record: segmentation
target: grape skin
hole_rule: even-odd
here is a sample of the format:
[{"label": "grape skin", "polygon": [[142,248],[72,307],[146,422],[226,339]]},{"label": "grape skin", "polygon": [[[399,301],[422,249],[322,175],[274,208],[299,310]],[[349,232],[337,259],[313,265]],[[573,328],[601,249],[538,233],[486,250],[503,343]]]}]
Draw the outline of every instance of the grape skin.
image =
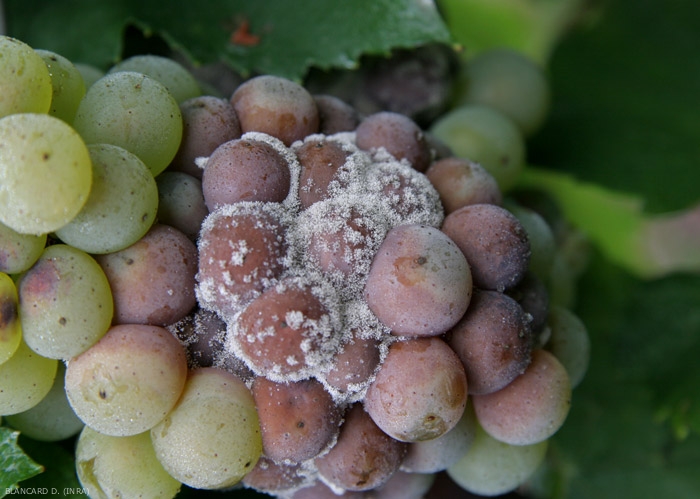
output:
[{"label": "grape skin", "polygon": [[52,89],[51,78],[48,68],[38,53],[25,43],[17,39],[4,35],[0,35],[0,47],[3,63],[0,73],[0,86],[3,90],[0,94],[0,118],[14,114],[23,113],[48,113],[52,98]]},{"label": "grape skin", "polygon": [[114,324],[146,324],[164,326],[172,324],[185,317],[196,305],[195,289],[197,266],[197,248],[191,240],[181,232],[169,226],[161,224],[154,224],[145,236],[131,246],[117,252],[96,256],[97,261],[104,271],[109,281],[114,299]]},{"label": "grape skin", "polygon": [[167,170],[186,173],[201,180],[203,171],[197,164],[195,159],[209,157],[217,147],[226,142],[240,138],[242,134],[240,123],[233,107],[227,99],[203,95],[183,101],[180,106],[183,122],[183,130],[182,139],[178,150]]},{"label": "grape skin", "polygon": [[232,317],[267,288],[276,282],[283,272],[287,246],[284,236],[285,226],[281,212],[274,205],[258,203],[240,203],[220,208],[209,214],[202,226],[198,243],[199,263],[197,278],[198,284],[197,293],[200,304],[217,311],[224,317]]},{"label": "grape skin", "polygon": [[311,139],[307,138],[295,151],[301,167],[299,186],[299,198],[302,208],[307,208],[316,202],[331,197],[333,185],[343,186],[348,182],[343,182],[342,172],[350,153],[340,142],[324,139]]},{"label": "grape skin", "polygon": [[406,116],[398,113],[385,111],[373,114],[363,119],[356,129],[356,142],[358,147],[363,150],[369,151],[383,148],[398,160],[406,160],[416,171],[423,172],[429,167],[431,159],[431,152],[420,127],[412,120]]},{"label": "grape skin", "polygon": [[355,130],[361,120],[360,116],[356,109],[352,106],[336,96],[324,94],[314,94],[313,98],[317,107],[319,116],[319,133],[330,135],[341,132],[347,132]]},{"label": "grape skin", "polygon": [[476,437],[469,451],[455,464],[447,469],[447,473],[461,488],[474,494],[492,497],[513,491],[531,477],[543,461],[548,447],[548,439],[535,444],[515,446],[498,441],[487,434],[481,427],[477,426]]},{"label": "grape skin", "polygon": [[189,237],[194,243],[197,239],[203,222],[209,212],[205,203],[201,184],[201,180],[186,173],[166,170],[155,179],[158,192],[158,205],[157,218],[159,222],[173,227],[179,230]]},{"label": "grape skin", "polygon": [[78,106],[86,91],[85,83],[81,74],[71,61],[59,54],[51,51],[40,49],[34,50],[40,55],[46,64],[51,77],[52,89],[52,94],[51,105],[48,113],[51,115],[61,119],[70,125],[73,122]]},{"label": "grape skin", "polygon": [[184,350],[176,338],[165,329],[157,326],[134,324],[114,325],[95,345],[68,363],[65,380],[66,392],[70,403],[77,416],[87,425],[103,434],[118,436],[134,435],[148,430],[161,421],[174,406],[181,394],[187,377],[187,362]]},{"label": "grape skin", "polygon": [[239,482],[256,464],[261,455],[262,445],[258,418],[253,397],[244,383],[237,377],[221,369],[210,367],[195,370],[190,373],[182,395],[175,406],[164,419],[151,429],[151,438],[159,461],[172,476],[193,488],[214,489],[229,487]]},{"label": "grape skin", "polygon": [[504,294],[494,291],[476,290],[467,312],[457,325],[447,333],[447,342],[460,358],[465,368],[471,394],[482,394],[494,392],[504,387],[524,372],[530,362],[533,341],[524,312],[515,300]]},{"label": "grape skin", "polygon": [[370,308],[384,325],[390,328],[393,334],[411,336],[428,336],[442,334],[457,323],[467,309],[472,294],[472,283],[471,274],[467,260],[454,242],[438,230],[429,226],[412,224],[398,226],[389,231],[375,256],[365,285],[364,296]]},{"label": "grape skin", "polygon": [[57,230],[74,218],[87,201],[92,183],[92,170],[90,156],[84,139],[72,128],[61,120],[46,114],[23,113],[10,115],[0,119],[0,177],[3,181],[0,185],[0,221],[19,233],[39,235]]},{"label": "grape skin", "polygon": [[477,418],[485,431],[495,439],[511,445],[531,445],[547,440],[562,426],[568,414],[571,403],[571,384],[566,369],[549,351],[538,349],[532,353],[532,361],[525,372],[499,391],[483,395],[474,395],[472,399]]},{"label": "grape skin", "polygon": [[245,201],[282,202],[290,192],[291,182],[290,168],[286,160],[275,147],[263,141],[245,138],[226,142],[215,149],[207,161],[202,178],[202,189],[207,207],[211,212],[223,205]]},{"label": "grape skin", "polygon": [[5,225],[0,222],[0,271],[9,274],[18,274],[26,270],[36,262],[42,253],[46,245],[47,239],[47,234],[38,235],[26,234],[22,234]]},{"label": "grape skin", "polygon": [[83,429],[84,424],[75,414],[68,401],[64,386],[65,366],[61,361],[57,366],[57,371],[52,388],[39,403],[26,411],[5,417],[5,421],[11,426],[34,440],[50,442],[65,440],[78,434]]},{"label": "grape skin", "polygon": [[15,352],[10,358],[0,365],[0,415],[10,415],[20,413],[30,409],[38,404],[51,390],[57,371],[58,361],[41,356],[29,348],[24,341],[21,341]]},{"label": "grape skin", "polygon": [[461,250],[469,263],[474,284],[479,289],[504,291],[518,284],[528,270],[531,254],[531,250],[527,234],[518,219],[504,208],[490,204],[477,204],[465,206],[451,213],[445,217],[441,230],[454,241]]},{"label": "grape skin", "polygon": [[382,431],[364,410],[361,404],[354,404],[347,412],[336,443],[329,452],[315,459],[315,463],[322,479],[335,487],[349,491],[361,491],[373,489],[388,481],[391,476],[397,471],[405,454],[407,444],[394,439]]},{"label": "grape skin", "polygon": [[437,337],[410,339],[393,343],[374,380],[370,385],[364,399],[364,408],[377,425],[387,434],[400,441],[413,442],[434,439],[454,428],[462,417],[467,401],[467,378],[461,361],[443,340]]},{"label": "grape skin", "polygon": [[150,171],[137,156],[118,146],[107,144],[93,144],[88,146],[92,167],[92,187],[87,201],[78,214],[69,222],[54,233],[65,243],[92,254],[103,254],[119,251],[135,243],[144,236],[156,219],[158,208],[158,190],[157,185]]},{"label": "grape skin", "polygon": [[106,75],[92,85],[87,91],[78,108],[73,124],[74,128],[88,144],[99,143],[108,143],[122,147],[139,157],[146,165],[155,177],[167,167],[177,152],[182,138],[183,124],[179,106],[166,87],[154,79],[141,73],[125,71],[120,71]]},{"label": "grape skin", "polygon": [[339,407],[334,403],[330,395],[318,381],[310,379],[278,384],[263,377],[256,377],[252,384],[252,392],[256,405],[260,421],[264,455],[276,462],[290,461],[299,463],[316,456],[333,443],[338,433],[342,414]]},{"label": "grape skin", "polygon": [[[33,350],[46,357],[67,360],[84,352],[98,341],[107,331],[112,323],[114,307],[110,285],[103,270],[91,256],[83,251],[64,244],[55,244],[47,247],[37,262],[18,279],[18,290],[20,301],[20,313],[24,339]],[[87,302],[92,306],[86,307]]]},{"label": "grape skin", "polygon": [[553,305],[546,321],[551,331],[551,335],[545,347],[549,351],[559,360],[566,369],[570,379],[572,388],[577,387],[582,381],[589,366],[591,345],[587,329],[582,320],[571,310],[560,305]]},{"label": "grape skin", "polygon": [[243,133],[254,131],[266,133],[280,140],[287,146],[307,136],[319,132],[319,114],[313,97],[304,87],[287,79],[270,75],[262,75],[250,79],[243,83],[235,90],[230,99],[239,119]]},{"label": "grape skin", "polygon": [[15,283],[9,275],[0,271],[0,365],[12,357],[19,347],[22,340],[22,331],[19,313],[19,297]]},{"label": "grape skin", "polygon": [[448,157],[433,162],[425,173],[427,177],[439,193],[446,215],[464,206],[472,204],[489,204],[500,205],[502,201],[502,194],[494,177],[480,164],[459,157]]},{"label": "grape skin", "polygon": [[[102,434],[86,426],[78,438],[75,451],[77,476],[82,486],[90,491],[91,496],[98,497],[130,498],[143,497],[170,499],[176,496],[181,488],[181,483],[167,473],[157,458],[148,432],[140,433],[132,436],[120,437]],[[97,491],[102,494],[97,496]]]}]

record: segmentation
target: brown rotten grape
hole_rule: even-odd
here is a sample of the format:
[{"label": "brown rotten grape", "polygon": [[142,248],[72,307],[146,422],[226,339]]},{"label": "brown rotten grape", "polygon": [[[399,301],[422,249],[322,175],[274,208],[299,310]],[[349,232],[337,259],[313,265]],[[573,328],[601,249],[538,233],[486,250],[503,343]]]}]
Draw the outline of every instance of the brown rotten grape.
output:
[{"label": "brown rotten grape", "polygon": [[253,382],[252,389],[260,421],[264,455],[276,462],[288,461],[301,462],[316,456],[332,443],[338,432],[342,414],[340,409],[333,401],[330,395],[318,381],[310,379],[286,383],[278,383],[258,376]]},{"label": "brown rotten grape", "polygon": [[447,215],[442,226],[442,231],[450,237],[464,253],[470,265],[475,287],[483,289],[503,291],[518,284],[528,269],[531,251],[527,233],[517,218],[504,208],[491,204],[475,204],[465,206]]},{"label": "brown rotten grape", "polygon": [[495,291],[475,290],[469,308],[464,316],[447,334],[447,342],[460,358],[466,370],[470,394],[483,394],[493,392],[502,388],[524,372],[530,362],[532,346],[532,337],[525,314],[519,304],[507,295]]},{"label": "brown rotten grape", "polygon": [[389,352],[368,390],[364,400],[365,409],[379,427],[386,433],[400,441],[413,442],[434,439],[444,434],[456,426],[463,414],[467,401],[467,379],[464,368],[459,358],[441,338],[433,337],[410,339],[393,343],[389,348]]},{"label": "brown rotten grape", "polygon": [[431,336],[443,333],[457,323],[467,309],[472,294],[472,280],[467,260],[452,240],[435,228],[423,225],[401,225],[390,230],[374,258],[365,286],[364,296],[370,308],[377,316],[394,334],[408,336]]},{"label": "brown rotten grape", "polygon": [[373,489],[387,482],[398,469],[406,451],[406,444],[389,436],[381,430],[364,410],[361,404],[355,404],[347,412],[337,442],[329,452],[315,459],[315,463],[323,480],[338,488],[350,491],[361,491]]},{"label": "brown rotten grape", "polygon": [[270,75],[263,75],[252,78],[240,85],[234,92],[230,99],[239,119],[243,133],[253,131],[265,133],[277,138],[288,146],[297,140],[301,140],[308,135],[319,132],[319,115],[317,106],[311,94],[302,86],[290,80],[281,77]]}]

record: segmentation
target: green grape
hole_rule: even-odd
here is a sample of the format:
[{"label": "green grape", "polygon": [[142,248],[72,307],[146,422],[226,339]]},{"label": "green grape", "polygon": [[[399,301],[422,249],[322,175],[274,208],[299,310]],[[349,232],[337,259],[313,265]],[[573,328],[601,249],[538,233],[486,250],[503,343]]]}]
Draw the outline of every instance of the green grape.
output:
[{"label": "green grape", "polygon": [[49,114],[63,120],[68,123],[72,123],[79,104],[85,94],[86,90],[85,84],[81,74],[71,61],[57,53],[48,50],[36,49],[36,51],[42,58],[46,64],[51,77],[52,89],[52,99]]},{"label": "green grape", "polygon": [[110,327],[114,311],[112,293],[107,278],[98,263],[89,254],[65,244],[54,244],[47,248],[34,266],[20,276],[18,283],[20,310],[24,339],[31,349],[45,357],[57,359],[69,359],[85,351],[99,340]]},{"label": "green grape", "polygon": [[548,324],[551,332],[549,340],[545,347],[559,360],[568,372],[572,388],[578,386],[583,379],[588,368],[590,356],[590,340],[586,326],[580,318],[570,309],[554,304],[549,311]]},{"label": "green grape", "polygon": [[137,155],[148,167],[154,177],[166,168],[177,152],[182,138],[183,123],[179,106],[166,87],[153,78],[140,73],[124,71],[106,75],[91,86],[79,106],[73,125],[88,144],[105,143],[117,145]]},{"label": "green grape", "polygon": [[36,235],[30,234],[22,234],[9,227],[4,224],[0,223],[0,272],[4,272],[8,274],[17,274],[24,271],[33,265],[42,253],[46,245],[47,239],[47,234]]},{"label": "green grape", "polygon": [[13,356],[7,361],[0,365],[0,415],[10,415],[23,412],[37,405],[51,390],[57,371],[58,361],[41,356],[33,351],[22,341]]},{"label": "green grape", "polygon": [[0,366],[13,356],[19,347],[22,337],[22,331],[18,311],[18,293],[14,282],[10,276],[3,272],[0,272]]},{"label": "green grape", "polygon": [[64,387],[65,365],[59,361],[56,375],[52,387],[46,396],[36,405],[26,411],[5,417],[7,423],[30,438],[41,441],[60,441],[71,437],[79,433],[85,424],[76,416],[68,402]]},{"label": "green grape", "polygon": [[237,483],[254,468],[262,452],[262,441],[259,422],[253,397],[243,381],[224,370],[215,368],[201,368],[191,372],[182,396],[175,407],[165,419],[151,430],[151,435],[158,458],[168,472],[177,479],[194,488],[214,489],[232,486]]},{"label": "green grape", "polygon": [[46,113],[49,109],[52,97],[52,86],[49,71],[41,57],[27,44],[9,36],[0,35],[0,117],[21,113]]},{"label": "green grape", "polygon": [[182,484],[167,473],[156,457],[150,437],[148,432],[122,437],[104,435],[86,426],[79,435],[75,451],[77,476],[82,486],[87,489],[91,499],[132,499],[141,498],[166,499],[175,497]]},{"label": "green grape", "polygon": [[514,202],[505,202],[504,206],[518,219],[526,231],[530,243],[531,255],[529,266],[529,270],[533,272],[539,277],[543,279],[548,276],[557,250],[555,235],[547,221],[540,214],[533,210],[522,206]]},{"label": "green grape", "polygon": [[548,444],[547,440],[531,445],[513,446],[498,441],[487,434],[481,427],[477,426],[476,436],[471,446],[467,452],[458,462],[447,469],[447,473],[456,483],[469,492],[485,496],[495,496],[512,491],[525,482],[537,469],[544,459]]},{"label": "green grape", "polygon": [[56,231],[56,235],[65,243],[92,254],[112,253],[123,249],[137,242],[148,230],[154,222],[158,209],[159,194],[154,177],[146,166],[137,156],[118,146],[107,144],[94,144],[88,146],[93,168],[93,183],[90,195],[82,210],[67,224]]},{"label": "green grape", "polygon": [[92,180],[92,171],[90,157],[84,141],[76,131],[60,119],[44,114],[12,114],[0,119],[0,210],[0,221],[19,233],[40,235],[55,231],[70,221],[80,210],[88,199]]},{"label": "green grape", "polygon": [[522,53],[506,48],[499,48],[483,52],[467,62],[463,68],[464,87],[457,104],[477,104],[492,107],[512,119],[526,137],[533,135],[541,126],[549,111],[551,97],[549,83],[543,69]]},{"label": "green grape", "polygon": [[74,65],[81,75],[83,79],[86,89],[90,88],[92,84],[104,76],[105,72],[97,67],[90,64],[75,62]]},{"label": "green grape", "polygon": [[430,128],[430,133],[449,147],[456,156],[481,164],[496,180],[502,192],[508,191],[515,183],[524,166],[525,156],[525,143],[523,135],[513,121],[498,111],[490,107],[478,105],[457,106],[436,120]]},{"label": "green grape", "polygon": [[201,91],[196,79],[187,69],[175,60],[165,57],[149,54],[132,56],[118,63],[109,69],[108,73],[112,73],[120,71],[129,71],[142,73],[151,77],[163,84],[170,92],[177,102],[181,103],[188,99],[201,95]]}]

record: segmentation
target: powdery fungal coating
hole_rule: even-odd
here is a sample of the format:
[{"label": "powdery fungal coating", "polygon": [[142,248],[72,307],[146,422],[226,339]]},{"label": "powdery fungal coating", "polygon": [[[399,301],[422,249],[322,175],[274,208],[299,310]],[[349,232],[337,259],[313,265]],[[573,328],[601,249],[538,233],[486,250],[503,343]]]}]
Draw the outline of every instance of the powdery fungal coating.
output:
[{"label": "powdery fungal coating", "polygon": [[358,403],[352,406],[347,412],[337,442],[329,452],[314,460],[322,480],[333,489],[352,491],[371,490],[387,482],[392,475],[397,471],[406,452],[406,443],[397,440],[384,433]]},{"label": "powdery fungal coating", "polygon": [[460,358],[466,370],[470,394],[485,394],[499,390],[525,371],[530,362],[533,342],[532,335],[528,325],[528,319],[519,304],[507,295],[495,291],[475,290],[468,310],[463,317],[447,334],[447,342]]},{"label": "powdery fungal coating", "polygon": [[364,408],[377,425],[387,434],[400,441],[413,442],[435,439],[454,428],[462,417],[467,403],[467,379],[464,368],[457,356],[441,338],[432,337],[410,339],[393,343],[389,348],[389,352],[367,392],[364,401]]},{"label": "powdery fungal coating", "polygon": [[409,336],[431,336],[443,333],[456,324],[467,310],[472,292],[472,281],[468,263],[461,251],[446,235],[435,228],[423,225],[400,225],[389,232],[380,247],[374,259],[365,285],[364,296],[370,308],[384,325],[390,328],[393,334]]},{"label": "powdery fungal coating", "polygon": [[179,321],[192,311],[196,305],[195,289],[197,268],[197,247],[185,234],[167,225],[155,224],[144,237],[134,244],[120,251],[94,257],[102,268],[110,284],[114,300],[114,324],[134,323],[166,326]]},{"label": "powdery fungal coating", "polygon": [[245,360],[255,373],[276,381],[293,381],[308,378],[316,371],[322,372],[328,370],[332,354],[338,347],[340,340],[340,319],[338,315],[339,306],[335,300],[333,291],[323,283],[307,278],[287,277],[255,299],[237,316],[237,320],[229,324],[229,342],[235,353]]},{"label": "powdery fungal coating", "polygon": [[283,272],[287,249],[285,234],[286,230],[283,212],[278,204],[264,203],[237,203],[220,208],[208,216],[202,226],[198,243],[199,262],[197,295],[200,305],[216,311],[224,318],[232,317],[253,299],[277,281]]},{"label": "powdery fungal coating", "polygon": [[543,442],[553,435],[563,424],[569,412],[572,392],[570,379],[564,366],[549,351],[538,349],[532,353],[532,362],[525,372],[504,388],[494,393],[472,397],[475,413],[482,428],[495,439],[510,445],[524,446]]},{"label": "powdery fungal coating", "polygon": [[348,178],[343,178],[343,171],[349,156],[350,152],[341,142],[330,140],[323,136],[313,136],[306,138],[302,144],[294,148],[301,167],[299,196],[302,208],[307,208],[316,202],[331,196],[333,189],[347,185]]},{"label": "powdery fungal coating", "polygon": [[527,233],[517,218],[504,208],[491,204],[476,204],[462,207],[446,216],[441,230],[450,237],[464,253],[470,265],[475,287],[482,289],[504,291],[518,284],[528,269],[531,251]]},{"label": "powdery fungal coating", "polygon": [[315,457],[335,442],[342,419],[342,413],[322,384],[314,379],[310,379],[287,383],[278,383],[258,376],[253,382],[251,387],[260,421],[264,455],[276,462],[301,462]]},{"label": "powdery fungal coating", "polygon": [[242,480],[242,484],[249,488],[272,495],[280,495],[292,490],[299,488],[307,483],[308,479],[305,475],[302,465],[298,463],[278,463],[262,455],[256,465]]},{"label": "powdery fungal coating", "polygon": [[284,78],[271,75],[263,75],[250,79],[239,86],[232,95],[230,100],[235,110],[244,133],[252,131],[265,133],[277,138],[288,146],[294,142],[319,131],[319,114],[314,100],[310,93],[302,86]]}]

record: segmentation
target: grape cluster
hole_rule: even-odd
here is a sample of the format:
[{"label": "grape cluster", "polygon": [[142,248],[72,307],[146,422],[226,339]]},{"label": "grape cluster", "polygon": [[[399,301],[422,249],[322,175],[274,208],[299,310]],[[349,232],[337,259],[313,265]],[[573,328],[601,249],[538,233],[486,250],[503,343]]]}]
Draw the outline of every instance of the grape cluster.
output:
[{"label": "grape cluster", "polygon": [[[229,98],[202,95],[194,77],[175,61],[150,55],[129,58],[87,84],[87,73],[60,56],[3,36],[0,45],[11,69],[0,72],[0,155],[0,411],[6,423],[37,440],[57,441],[77,436],[75,472],[92,497],[174,497],[183,484],[197,489],[225,489],[241,485],[274,496],[293,499],[334,497],[419,498],[430,489],[435,473],[444,471],[469,492],[493,496],[514,489],[527,480],[543,461],[549,439],[567,419],[573,389],[584,376],[589,352],[585,327],[559,296],[552,277],[570,262],[561,240],[568,227],[540,206],[538,196],[508,194],[523,163],[523,137],[542,121],[527,108],[511,119],[507,108],[497,111],[477,82],[489,72],[473,64],[468,104],[438,118],[428,133],[409,116],[388,109],[365,114],[334,95],[313,93],[298,83],[266,74],[242,82]],[[494,102],[518,103],[522,100],[499,97]]]}]

